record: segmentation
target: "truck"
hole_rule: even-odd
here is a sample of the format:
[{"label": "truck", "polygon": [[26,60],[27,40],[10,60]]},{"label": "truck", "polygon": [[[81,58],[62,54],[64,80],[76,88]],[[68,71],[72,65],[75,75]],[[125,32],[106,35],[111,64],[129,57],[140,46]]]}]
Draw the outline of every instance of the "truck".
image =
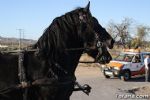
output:
[{"label": "truck", "polygon": [[102,65],[102,69],[103,75],[106,77],[104,78],[109,78],[113,76],[113,77],[117,77],[123,80],[123,81],[127,81],[134,76],[143,75],[145,74],[145,72],[144,59],[146,55],[150,55],[150,52],[141,52],[140,49],[124,49],[126,50],[122,50],[124,51],[122,52],[115,58],[109,63],[105,65]]}]

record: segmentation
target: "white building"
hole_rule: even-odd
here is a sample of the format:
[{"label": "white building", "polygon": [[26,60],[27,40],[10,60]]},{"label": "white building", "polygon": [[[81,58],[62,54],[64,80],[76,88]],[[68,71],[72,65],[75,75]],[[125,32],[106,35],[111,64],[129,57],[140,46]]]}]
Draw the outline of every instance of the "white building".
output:
[{"label": "white building", "polygon": [[0,48],[7,48],[9,46],[5,45],[1,45],[0,43]]}]

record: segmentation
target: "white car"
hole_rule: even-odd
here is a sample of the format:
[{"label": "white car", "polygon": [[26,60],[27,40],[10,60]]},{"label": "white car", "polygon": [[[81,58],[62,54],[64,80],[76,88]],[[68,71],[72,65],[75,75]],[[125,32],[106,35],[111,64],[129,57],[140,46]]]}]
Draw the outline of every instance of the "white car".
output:
[{"label": "white car", "polygon": [[125,81],[129,80],[132,76],[145,74],[145,70],[144,61],[145,56],[148,54],[150,55],[150,52],[140,52],[140,50],[138,49],[127,49],[125,50],[118,55],[114,60],[110,61],[111,62],[105,65],[103,65],[103,73],[106,78],[110,78],[112,76],[116,77],[116,76],[120,78]]}]

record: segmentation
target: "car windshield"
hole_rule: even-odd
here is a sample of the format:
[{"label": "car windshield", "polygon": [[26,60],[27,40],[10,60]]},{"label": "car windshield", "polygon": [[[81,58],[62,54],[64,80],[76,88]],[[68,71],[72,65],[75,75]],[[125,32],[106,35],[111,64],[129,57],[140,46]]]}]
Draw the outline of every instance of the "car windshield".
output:
[{"label": "car windshield", "polygon": [[116,57],[115,60],[120,61],[131,62],[133,57],[135,56],[132,54],[128,54],[122,53]]}]

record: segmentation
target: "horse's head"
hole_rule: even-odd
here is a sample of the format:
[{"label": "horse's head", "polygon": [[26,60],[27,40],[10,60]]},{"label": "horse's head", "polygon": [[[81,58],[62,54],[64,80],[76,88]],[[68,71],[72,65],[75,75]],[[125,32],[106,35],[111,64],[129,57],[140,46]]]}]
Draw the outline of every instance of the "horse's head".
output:
[{"label": "horse's head", "polygon": [[101,26],[98,22],[96,18],[92,16],[89,9],[90,3],[88,3],[88,5],[84,8],[80,10],[79,17],[80,23],[79,27],[80,25],[79,33],[78,33],[81,38],[82,36],[82,39],[84,43],[84,48],[90,48],[87,53],[91,56],[96,59],[97,58],[99,62],[105,64],[103,63],[108,63],[112,58],[107,49],[107,47],[111,49],[113,48],[114,40],[112,38],[104,28],[102,27]]},{"label": "horse's head", "polygon": [[110,49],[112,49],[115,41],[114,40],[111,36],[105,29],[106,28],[104,28],[99,24],[98,20],[94,17],[93,18],[94,24],[94,28],[95,32],[99,34],[99,38],[101,42],[102,42]]},{"label": "horse's head", "polygon": [[94,17],[93,16],[94,30],[96,33],[98,42],[97,43],[99,54],[98,54],[96,59],[99,63],[106,64],[104,63],[109,63],[109,62],[112,58],[110,54],[107,49],[107,47],[110,49],[112,49],[114,45],[115,40],[114,42],[114,40],[108,32],[99,24],[98,20]]},{"label": "horse's head", "polygon": [[93,29],[94,29],[94,25],[92,16],[89,9],[90,5],[90,1],[87,6],[84,8],[80,8],[78,11],[78,22],[80,23],[77,24],[78,26],[77,25],[78,29],[78,33],[79,37],[83,40],[84,43],[87,43],[85,45],[89,44],[94,45],[90,43],[93,43],[91,42],[95,40],[95,34],[93,33],[95,33]]}]

